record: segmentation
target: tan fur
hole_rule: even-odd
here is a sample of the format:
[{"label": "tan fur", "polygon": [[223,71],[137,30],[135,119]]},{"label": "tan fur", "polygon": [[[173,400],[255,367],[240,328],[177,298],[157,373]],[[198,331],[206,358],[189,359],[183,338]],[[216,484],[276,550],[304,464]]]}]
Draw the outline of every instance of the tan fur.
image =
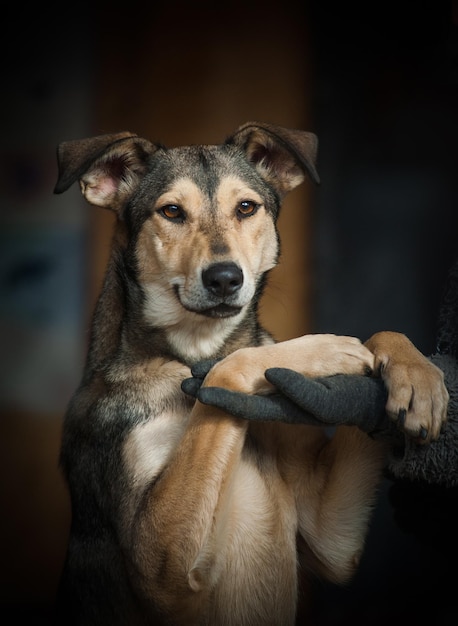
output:
[{"label": "tan fur", "polygon": [[407,408],[404,430],[415,437],[418,433],[422,426],[428,433],[427,437],[418,443],[426,443],[437,438],[446,419],[449,395],[444,383],[444,373],[421,354],[407,337],[399,333],[385,331],[374,334],[365,344],[375,355],[374,367],[380,374],[384,380],[389,392],[386,410],[391,419],[396,419],[401,409]]},{"label": "tan fur", "polygon": [[[263,370],[272,366],[291,367],[309,376],[364,372],[382,362],[394,413],[403,382],[411,380],[410,363],[415,362],[414,383],[422,385],[442,408],[441,417],[431,416],[430,405],[423,401],[410,419],[435,428],[443,418],[444,390],[440,374],[402,335],[381,334],[364,346],[356,338],[314,334],[278,344],[257,323],[255,307],[261,277],[276,264],[278,249],[272,184],[279,197],[302,180],[304,167],[314,177],[315,139],[306,133],[255,124],[251,136],[249,123],[240,129],[234,140],[254,163],[250,174],[241,154],[204,148],[199,155],[219,165],[218,173],[199,186],[192,150],[166,153],[129,133],[108,137],[104,153],[104,138],[61,145],[61,192],[77,178],[88,201],[119,212],[107,276],[94,319],[92,342],[83,381],[66,415],[61,459],[71,489],[74,519],[62,585],[61,620],[64,624],[255,626],[294,625],[298,594],[298,567],[339,583],[349,579],[358,565],[384,459],[384,447],[353,427],[339,427],[333,436],[316,427],[244,421],[190,399],[180,390],[181,381],[190,375],[190,365],[203,358],[226,357],[212,369],[203,383],[251,393],[269,393]],[[233,293],[221,295],[221,303],[234,308],[228,315],[202,280],[206,270],[234,262],[244,277]],[[147,178],[163,157],[180,173],[160,191]],[[178,206],[184,220],[173,218]],[[130,209],[129,227],[123,212]]]}]

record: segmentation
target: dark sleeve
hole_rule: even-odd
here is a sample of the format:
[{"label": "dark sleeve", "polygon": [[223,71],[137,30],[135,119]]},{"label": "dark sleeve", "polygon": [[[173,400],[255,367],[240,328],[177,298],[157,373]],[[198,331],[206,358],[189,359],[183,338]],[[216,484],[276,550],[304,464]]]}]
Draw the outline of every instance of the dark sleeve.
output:
[{"label": "dark sleeve", "polygon": [[437,354],[447,354],[453,356],[458,360],[458,259],[449,272],[445,286],[438,318],[437,349]]},{"label": "dark sleeve", "polygon": [[447,415],[447,422],[439,438],[426,446],[419,445],[405,437],[398,437],[398,445],[393,446],[388,469],[394,478],[418,481],[449,487],[458,487],[458,258],[450,269],[444,288],[438,319],[437,346],[436,354],[431,356],[430,360],[444,372],[444,380],[450,397]]}]

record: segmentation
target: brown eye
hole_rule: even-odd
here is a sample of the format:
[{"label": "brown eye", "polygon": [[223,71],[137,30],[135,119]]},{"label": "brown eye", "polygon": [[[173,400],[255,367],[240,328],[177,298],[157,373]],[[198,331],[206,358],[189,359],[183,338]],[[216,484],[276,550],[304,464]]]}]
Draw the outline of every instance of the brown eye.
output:
[{"label": "brown eye", "polygon": [[250,200],[244,200],[238,205],[237,210],[238,217],[241,218],[250,217],[256,213],[260,205]]},{"label": "brown eye", "polygon": [[183,223],[185,219],[185,214],[183,210],[180,206],[172,204],[168,204],[160,208],[158,211],[162,216],[171,221]]}]

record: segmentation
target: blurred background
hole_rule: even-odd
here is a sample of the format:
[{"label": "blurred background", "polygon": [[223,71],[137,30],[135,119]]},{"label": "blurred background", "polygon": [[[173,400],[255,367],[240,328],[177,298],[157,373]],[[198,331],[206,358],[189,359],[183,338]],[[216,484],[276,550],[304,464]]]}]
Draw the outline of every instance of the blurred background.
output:
[{"label": "blurred background", "polygon": [[[80,380],[87,344],[89,320],[104,272],[112,226],[111,213],[85,205],[76,185],[62,196],[52,195],[57,176],[56,145],[61,141],[126,130],[170,146],[197,143],[219,143],[243,122],[257,120],[315,132],[320,140],[317,168],[323,182],[316,188],[308,181],[287,198],[280,219],[282,263],[273,273],[262,304],[263,321],[279,340],[310,332],[333,332],[367,338],[375,331],[387,329],[403,332],[427,355],[434,351],[437,313],[448,269],[456,254],[458,195],[458,4],[457,0],[393,1],[378,3],[327,2],[318,0],[271,2],[157,0],[154,4],[132,0],[123,8],[95,0],[46,9],[42,6],[8,8],[3,12],[2,117],[0,212],[0,506],[0,604],[5,623],[48,624],[65,548],[70,516],[67,494],[57,465],[64,408]],[[350,587],[338,590],[320,584],[310,624],[381,624],[410,616],[422,624],[444,601],[443,579],[429,569],[445,565],[413,543],[394,523],[387,492],[383,486],[360,573]],[[437,579],[431,592],[429,577]]]}]

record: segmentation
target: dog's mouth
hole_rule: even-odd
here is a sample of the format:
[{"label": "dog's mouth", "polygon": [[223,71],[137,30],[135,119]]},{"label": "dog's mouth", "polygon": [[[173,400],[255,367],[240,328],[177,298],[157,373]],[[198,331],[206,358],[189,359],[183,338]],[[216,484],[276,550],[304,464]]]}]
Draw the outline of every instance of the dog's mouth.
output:
[{"label": "dog's mouth", "polygon": [[241,311],[241,307],[232,306],[224,303],[215,306],[201,311],[195,311],[207,317],[214,318],[225,318],[232,317],[236,315]]},{"label": "dog's mouth", "polygon": [[187,311],[207,317],[212,318],[227,318],[235,316],[240,312],[243,307],[241,306],[231,305],[224,302],[220,302],[209,307],[199,307],[191,306],[183,301],[180,297],[179,288],[175,284],[174,288],[176,297],[180,303]]}]

